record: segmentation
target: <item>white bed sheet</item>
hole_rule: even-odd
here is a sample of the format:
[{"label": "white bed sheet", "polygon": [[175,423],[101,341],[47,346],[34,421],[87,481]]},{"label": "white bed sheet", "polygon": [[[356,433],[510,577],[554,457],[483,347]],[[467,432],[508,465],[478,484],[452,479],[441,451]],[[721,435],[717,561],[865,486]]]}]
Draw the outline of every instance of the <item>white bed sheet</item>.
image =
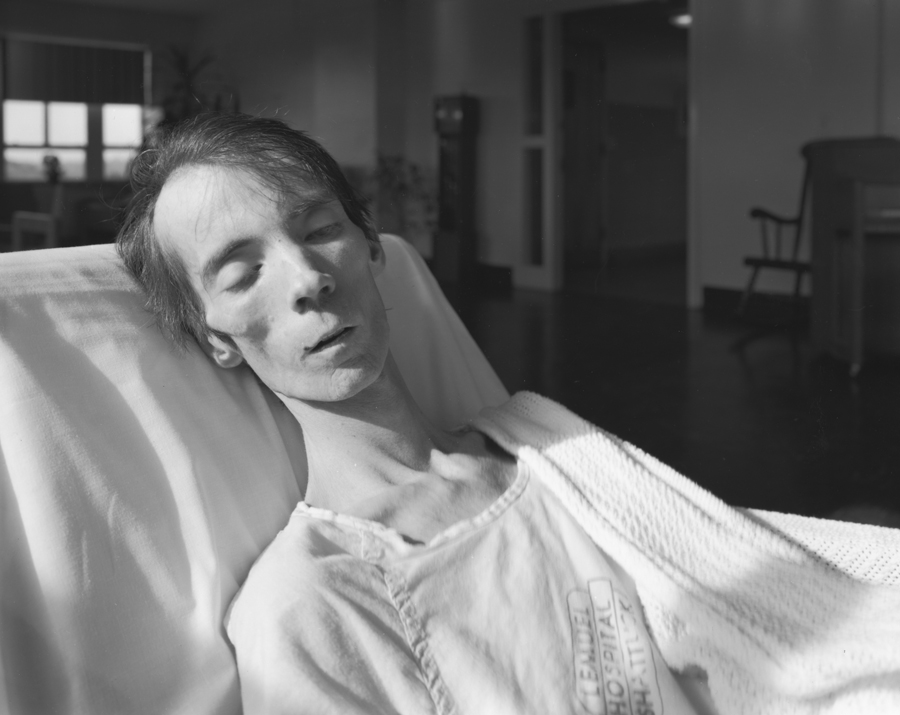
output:
[{"label": "white bed sheet", "polygon": [[[125,274],[111,245],[0,255],[0,713],[181,713],[193,715],[239,713],[240,701],[234,661],[222,629],[222,615],[252,563],[286,521],[306,484],[301,431],[281,404],[259,385],[249,370],[218,370],[194,346],[181,356],[163,338],[144,309],[142,296]],[[426,412],[440,424],[452,427],[485,406],[502,403],[508,394],[410,246],[397,237],[383,237],[389,263],[379,281],[392,329],[392,349],[412,391]]]}]

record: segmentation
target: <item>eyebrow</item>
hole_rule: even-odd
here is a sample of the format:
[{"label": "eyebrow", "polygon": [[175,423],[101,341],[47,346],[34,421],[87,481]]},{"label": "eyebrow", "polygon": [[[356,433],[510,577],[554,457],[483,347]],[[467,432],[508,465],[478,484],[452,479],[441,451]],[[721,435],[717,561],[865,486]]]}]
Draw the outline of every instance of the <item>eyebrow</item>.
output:
[{"label": "eyebrow", "polygon": [[[298,200],[296,204],[291,207],[286,215],[293,218],[324,206],[338,200],[336,198],[326,195],[317,196]],[[291,203],[291,197],[285,198],[285,203]]]}]

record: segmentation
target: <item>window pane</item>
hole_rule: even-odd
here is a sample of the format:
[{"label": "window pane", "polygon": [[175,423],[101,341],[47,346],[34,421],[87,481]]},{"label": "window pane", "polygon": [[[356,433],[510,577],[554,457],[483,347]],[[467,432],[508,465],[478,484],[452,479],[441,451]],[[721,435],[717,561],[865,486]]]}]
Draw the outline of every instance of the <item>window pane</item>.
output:
[{"label": "window pane", "polygon": [[135,149],[105,149],[103,152],[103,180],[111,180],[124,179],[128,178],[128,170],[130,161],[136,156],[137,152]]},{"label": "window pane", "polygon": [[45,177],[43,169],[43,157],[46,150],[40,149],[4,149],[4,156],[5,163],[4,170],[4,179],[10,181],[44,181]]},{"label": "window pane", "polygon": [[83,181],[86,176],[86,151],[81,149],[56,149],[42,148],[38,149],[14,148],[4,149],[5,167],[5,179],[12,181],[47,181],[47,176],[44,166],[44,157],[51,154],[56,156],[60,160],[61,176],[63,181]]},{"label": "window pane", "polygon": [[4,143],[8,145],[31,146],[40,146],[44,144],[45,134],[45,106],[43,102],[18,100],[4,100],[3,105],[4,135]]},{"label": "window pane", "polygon": [[49,137],[48,144],[55,146],[86,146],[88,142],[87,116],[88,118],[87,105],[82,103],[56,102],[49,102],[48,107],[48,133]]},{"label": "window pane", "polygon": [[141,105],[119,104],[103,104],[102,109],[103,139],[104,146],[139,146],[142,139],[142,130],[143,122]]},{"label": "window pane", "polygon": [[82,181],[86,179],[86,154],[85,150],[79,149],[53,149],[46,152],[56,155],[60,161],[62,166],[62,177],[63,181]]}]

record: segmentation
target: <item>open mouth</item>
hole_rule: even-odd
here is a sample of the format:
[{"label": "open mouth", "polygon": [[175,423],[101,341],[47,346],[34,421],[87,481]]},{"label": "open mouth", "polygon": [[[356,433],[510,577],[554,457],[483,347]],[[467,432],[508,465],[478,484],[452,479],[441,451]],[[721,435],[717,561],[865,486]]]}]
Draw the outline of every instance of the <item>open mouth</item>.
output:
[{"label": "open mouth", "polygon": [[327,335],[307,351],[311,354],[322,350],[338,340],[351,330],[353,327],[345,327]]}]

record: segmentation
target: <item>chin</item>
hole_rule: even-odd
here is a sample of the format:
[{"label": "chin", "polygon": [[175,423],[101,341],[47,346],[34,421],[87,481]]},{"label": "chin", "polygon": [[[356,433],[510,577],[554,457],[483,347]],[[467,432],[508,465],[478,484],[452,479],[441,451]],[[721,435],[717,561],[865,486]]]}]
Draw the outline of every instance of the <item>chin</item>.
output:
[{"label": "chin", "polygon": [[278,381],[277,385],[262,381],[280,397],[310,402],[342,402],[356,397],[371,387],[382,382],[384,378],[384,360],[380,365],[370,358],[358,366],[341,368],[319,380],[307,382],[301,385],[291,384],[291,380]]},{"label": "chin", "polygon": [[323,397],[321,401],[338,402],[343,402],[358,397],[374,384],[378,382],[378,376],[355,379],[341,380],[334,384],[328,392],[328,397]]}]

